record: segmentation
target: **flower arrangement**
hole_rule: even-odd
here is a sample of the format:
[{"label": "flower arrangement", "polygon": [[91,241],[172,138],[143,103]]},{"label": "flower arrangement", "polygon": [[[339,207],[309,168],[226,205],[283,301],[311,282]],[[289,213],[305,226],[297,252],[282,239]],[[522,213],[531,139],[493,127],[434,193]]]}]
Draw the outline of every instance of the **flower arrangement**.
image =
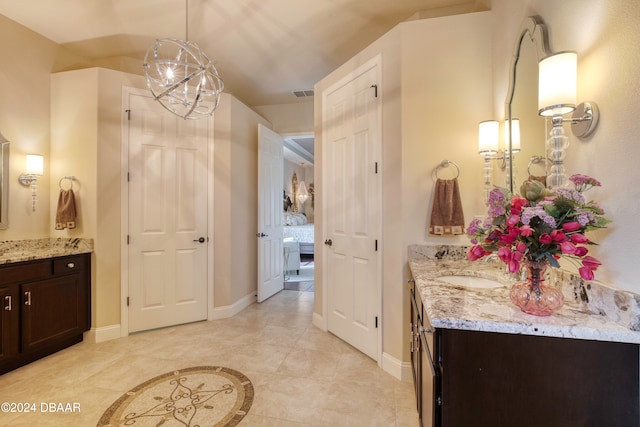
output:
[{"label": "flower arrangement", "polygon": [[594,280],[594,272],[601,264],[598,260],[588,255],[587,245],[596,244],[585,237],[585,232],[595,229],[604,228],[609,221],[604,218],[604,210],[593,201],[586,202],[583,193],[590,188],[602,185],[596,179],[576,173],[569,178],[575,188],[563,188],[546,189],[542,182],[531,180],[525,181],[520,189],[521,195],[511,195],[506,189],[495,188],[490,192],[488,215],[484,222],[479,219],[474,219],[467,228],[467,233],[471,238],[474,245],[467,254],[467,259],[474,261],[493,252],[507,265],[510,272],[519,272],[521,261],[540,262],[547,262],[554,267],[559,267],[558,259],[562,256],[572,259],[581,264],[578,270],[581,277],[586,280]]}]

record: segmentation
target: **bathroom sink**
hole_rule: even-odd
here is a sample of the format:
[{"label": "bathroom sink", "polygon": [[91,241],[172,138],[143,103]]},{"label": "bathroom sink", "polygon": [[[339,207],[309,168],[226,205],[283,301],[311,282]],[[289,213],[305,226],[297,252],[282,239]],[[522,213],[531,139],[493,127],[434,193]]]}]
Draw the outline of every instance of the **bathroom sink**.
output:
[{"label": "bathroom sink", "polygon": [[451,284],[471,288],[477,288],[488,289],[500,287],[504,286],[503,284],[497,281],[490,279],[480,277],[460,275],[448,275],[438,277],[437,279]]}]

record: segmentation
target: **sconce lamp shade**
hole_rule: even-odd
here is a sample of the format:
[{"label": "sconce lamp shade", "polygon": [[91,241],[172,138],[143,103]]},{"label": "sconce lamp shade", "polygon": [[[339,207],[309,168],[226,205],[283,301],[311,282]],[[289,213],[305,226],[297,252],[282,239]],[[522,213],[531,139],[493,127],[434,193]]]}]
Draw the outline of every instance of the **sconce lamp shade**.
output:
[{"label": "sconce lamp shade", "polygon": [[43,175],[43,156],[35,154],[26,154],[26,168],[25,173],[27,174],[41,176]]},{"label": "sconce lamp shade", "polygon": [[309,196],[307,187],[304,181],[301,181],[298,188],[298,199],[301,204],[304,204],[306,200],[307,200]]},{"label": "sconce lamp shade", "polygon": [[539,115],[544,116],[550,116],[567,114],[575,110],[576,103],[577,73],[577,56],[576,52],[562,52],[545,58],[539,62],[539,72],[538,101]]},{"label": "sconce lamp shade", "polygon": [[491,120],[489,121],[484,121],[479,123],[478,146],[478,152],[482,155],[488,155],[497,154],[499,147],[499,122]]},{"label": "sconce lamp shade", "polygon": [[511,119],[511,126],[509,126],[509,120],[505,121],[505,139],[507,147],[509,142],[510,129],[511,127],[513,134],[511,141],[511,152],[519,152],[521,148],[521,143],[520,130],[519,119]]}]

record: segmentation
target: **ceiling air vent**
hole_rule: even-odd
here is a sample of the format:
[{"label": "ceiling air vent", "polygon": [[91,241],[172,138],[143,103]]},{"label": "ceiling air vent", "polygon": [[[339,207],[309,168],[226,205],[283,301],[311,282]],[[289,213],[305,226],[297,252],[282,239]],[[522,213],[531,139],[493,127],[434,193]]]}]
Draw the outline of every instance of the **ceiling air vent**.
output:
[{"label": "ceiling air vent", "polygon": [[295,96],[299,98],[304,97],[310,97],[314,96],[314,91],[312,90],[297,90],[292,92]]}]

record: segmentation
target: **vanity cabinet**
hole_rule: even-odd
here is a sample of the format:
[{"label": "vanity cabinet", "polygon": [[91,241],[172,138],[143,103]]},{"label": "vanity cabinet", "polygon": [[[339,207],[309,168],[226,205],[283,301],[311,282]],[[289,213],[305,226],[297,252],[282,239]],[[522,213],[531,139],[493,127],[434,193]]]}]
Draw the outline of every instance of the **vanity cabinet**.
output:
[{"label": "vanity cabinet", "polygon": [[2,299],[0,364],[0,374],[4,373],[79,342],[83,340],[83,333],[90,328],[90,254],[79,254],[70,256],[0,265],[0,298]]},{"label": "vanity cabinet", "polygon": [[[411,282],[412,365],[414,369],[417,402],[422,426],[515,426],[523,427],[556,426],[637,426],[640,420],[639,365],[640,355],[637,344],[439,328],[432,333],[418,293]],[[419,334],[420,344],[414,342],[416,330]]]},{"label": "vanity cabinet", "polygon": [[410,286],[411,321],[410,326],[411,336],[410,341],[412,371],[417,406],[421,427],[440,426],[441,396],[441,374],[433,357],[435,349],[434,336],[435,331],[431,326],[423,308],[420,296],[416,294],[415,283],[412,278],[409,282]]}]

